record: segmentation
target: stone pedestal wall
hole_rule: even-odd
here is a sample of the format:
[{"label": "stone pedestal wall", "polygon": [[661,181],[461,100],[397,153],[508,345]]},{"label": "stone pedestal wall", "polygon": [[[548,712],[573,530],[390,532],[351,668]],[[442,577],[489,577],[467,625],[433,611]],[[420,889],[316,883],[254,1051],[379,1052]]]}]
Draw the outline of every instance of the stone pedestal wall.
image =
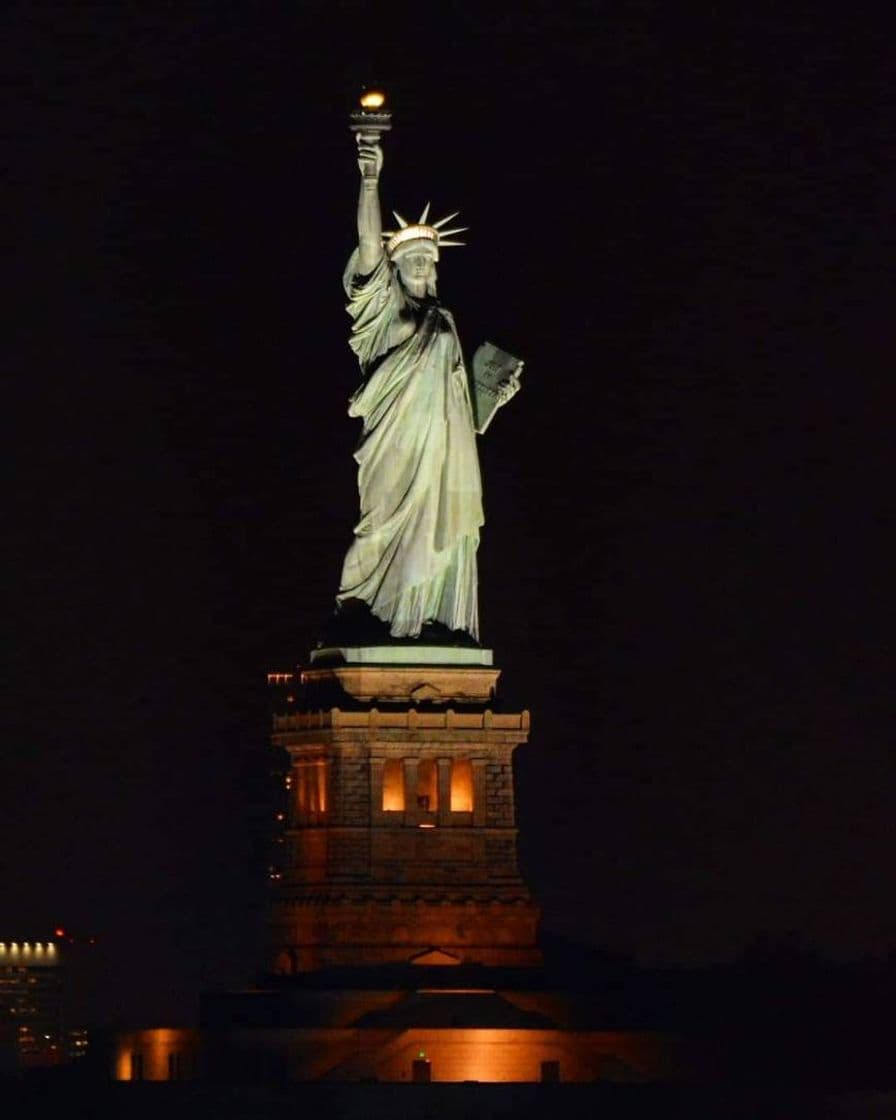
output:
[{"label": "stone pedestal wall", "polygon": [[[404,673],[408,694],[396,698],[401,676],[375,666],[357,665],[337,680],[341,688],[349,684],[356,695],[343,694],[341,706],[313,707],[322,694],[332,701],[335,673],[309,672],[300,708],[275,715],[273,741],[289,754],[288,807],[271,921],[271,967],[278,972],[295,972],[337,965],[366,965],[401,962],[432,951],[445,953],[445,962],[515,965],[537,964],[536,930],[538,913],[517,867],[512,752],[528,735],[528,712],[498,713],[490,706],[498,671],[481,672],[481,685],[467,666],[456,669],[458,697],[452,695],[452,668],[418,669]],[[370,697],[386,686],[390,689],[390,702],[379,707]],[[476,687],[483,695],[469,701]],[[463,791],[453,797],[453,782]]]}]

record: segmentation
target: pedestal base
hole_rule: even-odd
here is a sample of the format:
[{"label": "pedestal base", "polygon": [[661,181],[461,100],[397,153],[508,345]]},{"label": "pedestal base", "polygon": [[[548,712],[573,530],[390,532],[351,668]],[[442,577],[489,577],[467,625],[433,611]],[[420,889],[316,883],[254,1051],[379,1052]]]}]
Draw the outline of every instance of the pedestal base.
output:
[{"label": "pedestal base", "polygon": [[420,967],[474,965],[493,967],[530,967],[542,964],[536,941],[539,910],[524,891],[515,901],[476,899],[453,902],[436,889],[423,898],[380,900],[347,898],[339,901],[307,900],[277,907],[274,941],[283,946],[273,963],[275,974],[286,975],[328,968],[351,968],[401,964],[416,965]]}]

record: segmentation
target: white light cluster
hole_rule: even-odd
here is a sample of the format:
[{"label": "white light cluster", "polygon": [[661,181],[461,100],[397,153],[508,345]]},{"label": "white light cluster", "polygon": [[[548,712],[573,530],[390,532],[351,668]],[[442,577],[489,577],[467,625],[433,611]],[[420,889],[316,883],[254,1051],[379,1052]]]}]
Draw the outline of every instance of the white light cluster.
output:
[{"label": "white light cluster", "polygon": [[10,955],[21,956],[42,956],[46,954],[55,955],[57,946],[52,942],[35,942],[25,941],[20,943],[16,941],[8,942],[0,941],[0,956]]}]

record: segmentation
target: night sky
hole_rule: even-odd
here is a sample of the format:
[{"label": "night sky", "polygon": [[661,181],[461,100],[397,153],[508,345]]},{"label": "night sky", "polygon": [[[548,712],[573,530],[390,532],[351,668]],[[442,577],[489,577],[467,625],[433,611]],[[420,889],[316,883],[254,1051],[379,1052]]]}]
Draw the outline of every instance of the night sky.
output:
[{"label": "night sky", "polygon": [[732,960],[758,937],[794,937],[842,959],[896,947],[894,890],[892,452],[894,118],[889,36],[862,16],[805,5],[726,5],[699,17],[658,2],[523,4],[500,16],[470,5],[12,5],[3,38],[13,85],[6,224],[14,249],[4,289],[12,484],[6,516],[10,718],[0,762],[0,937],[46,936],[56,924],[99,937],[104,971],[95,1014],[141,1023],[189,1020],[200,988],[243,983],[254,971],[266,887],[254,832],[268,749],[264,673],[304,661],[329,612],[357,510],[348,397],[356,382],[340,275],[353,244],[358,175],[346,115],[362,82],[383,83],[395,110],[381,188],[385,204],[413,217],[431,199],[436,216],[461,208],[469,246],[442,254],[439,295],[455,314],[468,357],[485,338],[526,359],[522,390],[480,441],[487,516],[480,553],[482,635],[502,669],[502,698],[532,709],[532,741],[516,753],[522,863],[551,933],[648,962]]}]

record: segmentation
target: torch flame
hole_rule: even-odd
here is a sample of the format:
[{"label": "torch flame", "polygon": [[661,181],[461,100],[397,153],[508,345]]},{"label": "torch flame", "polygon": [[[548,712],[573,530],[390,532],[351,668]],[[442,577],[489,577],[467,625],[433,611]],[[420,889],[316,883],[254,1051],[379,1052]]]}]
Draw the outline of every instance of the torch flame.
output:
[{"label": "torch flame", "polygon": [[360,99],[360,104],[363,109],[368,110],[379,110],[384,104],[386,99],[384,94],[380,91],[372,90],[364,93]]}]

